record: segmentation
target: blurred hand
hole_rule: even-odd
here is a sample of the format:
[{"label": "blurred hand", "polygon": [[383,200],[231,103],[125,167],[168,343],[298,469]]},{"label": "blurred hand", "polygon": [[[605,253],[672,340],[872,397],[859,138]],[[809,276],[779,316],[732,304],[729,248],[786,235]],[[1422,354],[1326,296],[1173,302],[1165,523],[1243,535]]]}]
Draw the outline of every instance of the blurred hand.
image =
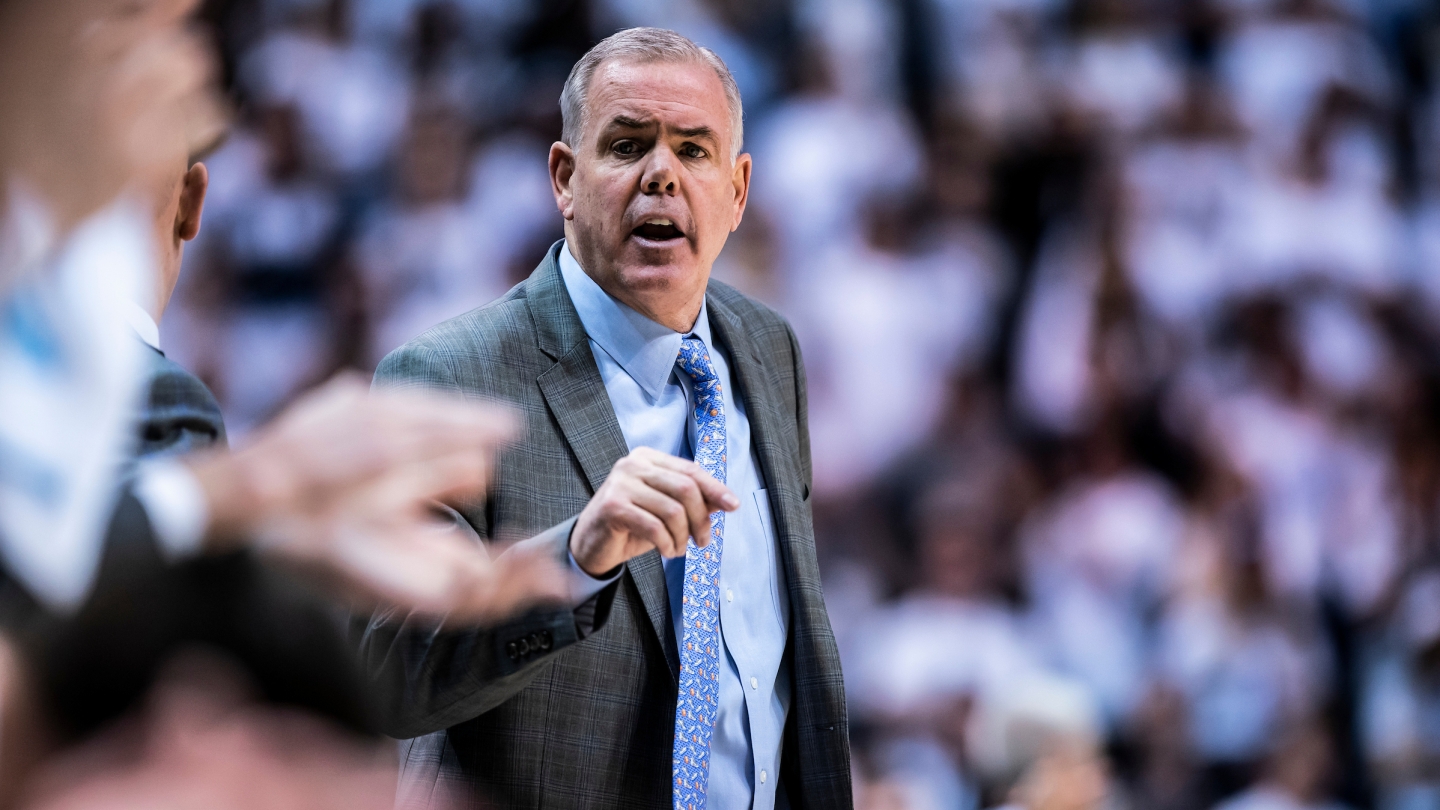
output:
[{"label": "blurred hand", "polygon": [[214,551],[251,543],[263,554],[298,569],[365,609],[384,604],[464,623],[493,621],[539,601],[564,599],[566,582],[556,562],[513,549],[492,562],[481,547],[443,528],[431,509],[433,502],[483,493],[498,448],[518,434],[518,421],[506,407],[405,392],[371,392],[357,377],[343,376],[307,395],[260,432],[252,443],[232,454],[214,453],[189,460],[207,495],[212,513],[208,542]]},{"label": "blurred hand", "polygon": [[196,147],[213,142],[224,128],[226,115],[214,84],[214,64],[209,45],[186,23],[198,0],[13,0],[0,5],[0,108],[6,111],[0,122],[0,180],[19,180],[43,198],[62,233],[109,202],[127,187],[149,189]]},{"label": "blurred hand", "polygon": [[642,446],[617,462],[611,473],[581,513],[571,536],[570,551],[581,568],[594,577],[603,576],[633,557],[655,548],[667,558],[684,556],[689,538],[694,537],[698,546],[707,546],[711,537],[711,512],[736,510],[741,503],[734,493],[694,463]]},{"label": "blurred hand", "polygon": [[0,807],[9,808],[14,806],[24,782],[32,775],[39,764],[55,749],[57,742],[43,715],[34,678],[26,666],[18,647],[9,636],[0,633]]}]

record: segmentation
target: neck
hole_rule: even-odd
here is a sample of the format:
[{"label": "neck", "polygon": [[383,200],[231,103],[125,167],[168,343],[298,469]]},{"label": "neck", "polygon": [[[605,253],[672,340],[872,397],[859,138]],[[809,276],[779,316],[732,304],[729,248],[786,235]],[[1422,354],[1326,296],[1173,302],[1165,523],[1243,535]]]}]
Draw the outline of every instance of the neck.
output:
[{"label": "neck", "polygon": [[644,307],[633,301],[627,300],[618,295],[614,296],[623,301],[634,309],[647,317],[676,332],[687,333],[693,330],[701,310],[703,302],[703,291],[701,296],[692,302],[688,302],[682,307],[673,308],[662,311]]},{"label": "neck", "polygon": [[159,323],[178,284],[183,256],[183,243],[177,239],[171,247],[171,251],[164,257],[158,269],[159,277],[154,293],[153,301],[145,305],[146,311]]}]

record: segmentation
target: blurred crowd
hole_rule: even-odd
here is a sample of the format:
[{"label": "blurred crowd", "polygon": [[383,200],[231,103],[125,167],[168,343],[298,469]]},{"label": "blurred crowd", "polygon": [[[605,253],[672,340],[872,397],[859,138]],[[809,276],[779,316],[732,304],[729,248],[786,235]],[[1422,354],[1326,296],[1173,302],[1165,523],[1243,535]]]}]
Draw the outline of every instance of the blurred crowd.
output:
[{"label": "blurred crowd", "polygon": [[817,534],[854,720],[859,797],[863,808],[981,808],[1012,802],[1031,808],[1440,808],[1440,10],[1421,0],[219,0],[207,4],[240,120],[210,158],[211,198],[165,329],[173,356],[212,385],[237,436],[337,369],[363,369],[431,325],[494,299],[525,276],[562,228],[548,185],[546,151],[559,132],[558,92],[572,63],[603,35],[634,24],[672,28],[719,52],[740,82],[756,174],[749,212],[716,266],[716,276],[773,305],[794,323],[808,365]]}]

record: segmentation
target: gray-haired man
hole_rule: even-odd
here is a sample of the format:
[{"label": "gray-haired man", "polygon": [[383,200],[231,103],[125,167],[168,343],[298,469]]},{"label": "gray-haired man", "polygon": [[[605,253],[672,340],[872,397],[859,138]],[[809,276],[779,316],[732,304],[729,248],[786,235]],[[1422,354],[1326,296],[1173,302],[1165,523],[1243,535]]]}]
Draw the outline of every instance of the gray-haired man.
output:
[{"label": "gray-haired man", "polygon": [[396,683],[391,732],[404,737],[444,732],[410,748],[411,769],[431,755],[439,779],[473,788],[480,797],[503,807],[847,808],[852,804],[844,695],[836,649],[821,595],[808,500],[811,477],[803,368],[791,329],[780,316],[709,277],[711,266],[745,211],[752,160],[740,153],[742,112],[734,81],[718,56],[669,31],[633,28],[602,41],[575,66],[562,96],[564,140],[552,146],[549,171],[566,232],[531,276],[499,301],[440,325],[386,358],[376,376],[381,385],[435,387],[516,402],[529,419],[526,441],[503,456],[492,498],[459,510],[480,535],[546,546],[575,573],[573,605],[496,629],[441,633],[393,620],[376,621],[365,641],[373,670]]}]

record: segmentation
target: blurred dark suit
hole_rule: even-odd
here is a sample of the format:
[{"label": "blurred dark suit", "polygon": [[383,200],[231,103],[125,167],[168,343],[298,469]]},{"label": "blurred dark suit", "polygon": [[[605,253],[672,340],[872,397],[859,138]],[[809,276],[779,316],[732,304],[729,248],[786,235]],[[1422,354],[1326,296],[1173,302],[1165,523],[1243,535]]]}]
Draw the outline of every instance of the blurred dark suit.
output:
[{"label": "blurred dark suit", "polygon": [[[445,731],[412,750],[407,766],[421,772],[438,770],[438,778],[504,808],[669,808],[678,661],[661,558],[653,550],[630,561],[621,580],[580,608],[544,610],[498,627],[446,632],[381,616],[369,628],[362,649],[374,676],[387,682],[387,733],[405,738]],[[459,511],[481,537],[544,544],[564,565],[573,521],[628,448],[579,317],[560,275],[557,242],[531,276],[498,301],[441,324],[385,358],[376,374],[377,385],[444,390],[514,403],[527,418],[524,440],[503,454],[491,497]],[[793,335],[783,318],[718,281],[711,281],[707,295],[712,329],[731,357],[753,431],[753,444],[769,489],[792,612],[788,643],[794,694],[784,735],[781,781],[792,808],[851,808],[847,717],[838,656],[821,592],[808,499],[811,474],[803,369]]]},{"label": "blurred dark suit", "polygon": [[147,346],[147,360],[150,368],[148,390],[139,422],[137,456],[177,455],[217,445],[224,447],[227,443],[222,413],[214,396],[201,380],[154,348]]},{"label": "blurred dark suit", "polygon": [[[366,687],[347,637],[344,617],[300,582],[259,562],[248,552],[199,557],[174,564],[163,557],[144,508],[126,487],[109,526],[99,576],[85,605],[73,617],[56,617],[41,610],[22,635],[40,671],[39,681],[50,714],[64,738],[84,735],[129,710],[145,694],[159,667],[178,651],[192,646],[220,653],[244,670],[265,700],[308,708],[358,732],[373,729]],[[136,420],[139,458],[175,455],[226,445],[223,417],[214,396],[198,378],[148,346],[150,357],[148,391]]]}]

